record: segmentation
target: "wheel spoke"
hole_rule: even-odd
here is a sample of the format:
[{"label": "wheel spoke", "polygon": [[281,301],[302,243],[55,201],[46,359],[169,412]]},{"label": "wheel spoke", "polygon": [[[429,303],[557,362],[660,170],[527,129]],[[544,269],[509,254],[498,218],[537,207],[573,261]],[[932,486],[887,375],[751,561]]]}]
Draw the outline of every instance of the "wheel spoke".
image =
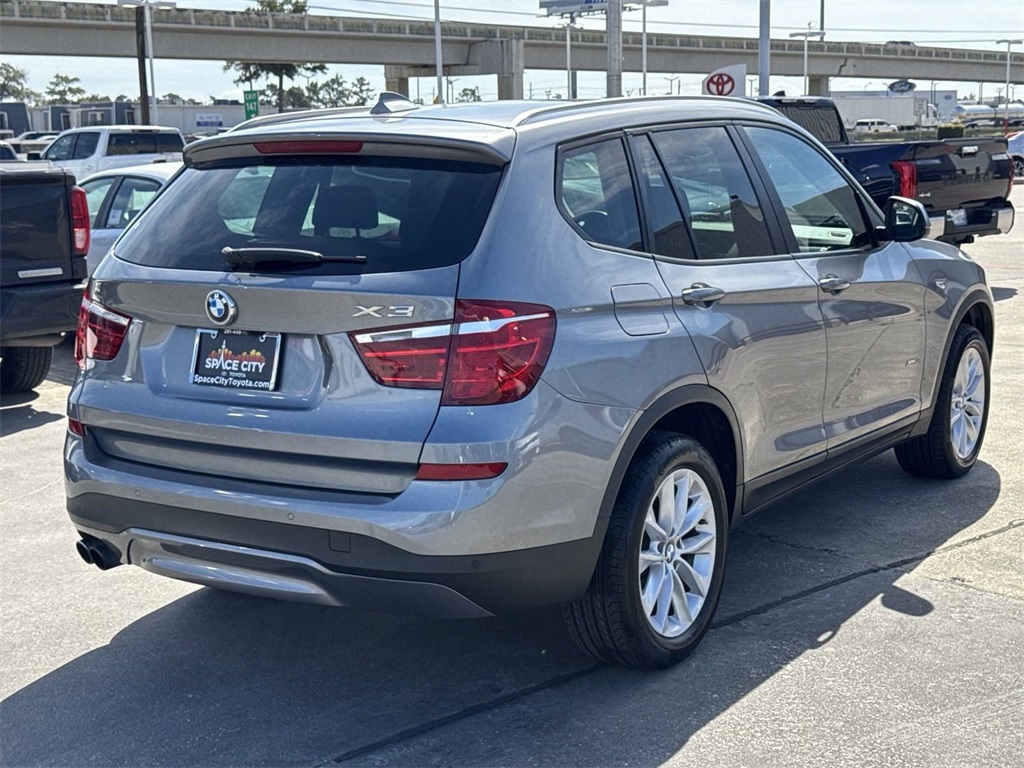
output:
[{"label": "wheel spoke", "polygon": [[683,559],[674,562],[675,569],[685,585],[694,593],[702,597],[706,597],[706,579],[696,571],[690,563]]},{"label": "wheel spoke", "polygon": [[675,516],[675,508],[676,502],[675,483],[668,481],[663,483],[659,491],[658,497],[659,505],[658,503],[657,523],[667,539],[672,534]]},{"label": "wheel spoke", "polygon": [[648,617],[652,616],[659,594],[660,594],[665,574],[665,569],[663,564],[659,564],[651,566],[648,572],[649,574],[647,583],[643,589],[641,595],[642,602],[645,612]]},{"label": "wheel spoke", "polygon": [[666,634],[666,631],[669,619],[669,611],[673,601],[673,580],[668,574],[664,574],[657,599],[657,605],[656,612],[653,618],[656,626],[662,634]]},{"label": "wheel spoke", "polygon": [[678,551],[683,554],[693,554],[713,552],[714,550],[716,536],[713,531],[699,531],[694,535],[681,539],[678,546]]},{"label": "wheel spoke", "polygon": [[711,501],[702,493],[690,506],[677,533],[684,535],[693,530],[699,522],[703,519],[705,514],[711,507]]},{"label": "wheel spoke", "polygon": [[667,532],[662,529],[655,517],[652,509],[648,514],[645,523],[645,531],[653,544],[655,542],[664,542],[668,537]]},{"label": "wheel spoke", "polygon": [[670,569],[673,585],[672,599],[677,619],[682,623],[684,627],[692,623],[694,617],[691,613],[690,607],[683,581],[675,569]]},{"label": "wheel spoke", "polygon": [[670,534],[673,536],[678,535],[684,531],[687,517],[692,484],[691,472],[686,472],[674,483],[675,489],[675,499],[676,507],[674,508],[673,525]]}]

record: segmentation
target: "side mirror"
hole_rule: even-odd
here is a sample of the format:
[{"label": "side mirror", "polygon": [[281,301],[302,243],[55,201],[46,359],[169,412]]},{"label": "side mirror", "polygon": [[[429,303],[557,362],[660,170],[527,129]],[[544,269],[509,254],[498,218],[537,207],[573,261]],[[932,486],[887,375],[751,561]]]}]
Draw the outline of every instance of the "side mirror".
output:
[{"label": "side mirror", "polygon": [[885,207],[885,233],[888,239],[899,242],[905,242],[917,240],[927,236],[930,231],[930,220],[926,209],[920,202],[899,196],[893,196],[887,199]]}]

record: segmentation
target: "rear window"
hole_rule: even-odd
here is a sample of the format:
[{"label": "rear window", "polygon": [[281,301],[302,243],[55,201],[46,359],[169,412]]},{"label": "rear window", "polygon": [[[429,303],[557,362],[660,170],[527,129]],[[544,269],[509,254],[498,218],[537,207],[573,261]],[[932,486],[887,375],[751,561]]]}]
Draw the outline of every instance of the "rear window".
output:
[{"label": "rear window", "polygon": [[108,140],[107,156],[161,153],[172,152],[181,152],[184,146],[182,137],[176,133],[111,133]]},{"label": "rear window", "polygon": [[491,207],[502,171],[498,166],[465,162],[362,156],[338,158],[279,158],[251,164],[247,161],[186,170],[129,229],[116,248],[119,258],[146,266],[195,270],[225,271],[222,248],[286,248],[317,251],[327,258],[366,257],[365,263],[342,262],[262,264],[253,271],[300,271],[304,274],[337,274],[404,271],[438,267],[457,263],[473,251]]},{"label": "rear window", "polygon": [[817,105],[776,104],[776,109],[793,122],[805,129],[820,141],[826,144],[838,144],[843,143],[843,137],[841,131],[841,119],[835,108]]}]

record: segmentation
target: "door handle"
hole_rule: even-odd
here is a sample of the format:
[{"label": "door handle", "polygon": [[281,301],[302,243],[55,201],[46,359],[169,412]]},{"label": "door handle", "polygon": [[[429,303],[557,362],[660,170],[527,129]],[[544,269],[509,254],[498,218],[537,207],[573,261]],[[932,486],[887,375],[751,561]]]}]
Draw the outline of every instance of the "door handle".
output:
[{"label": "door handle", "polygon": [[699,306],[703,308],[707,308],[724,297],[726,293],[721,289],[716,287],[712,287],[702,283],[694,283],[690,288],[684,289],[681,293],[681,297],[684,304]]},{"label": "door handle", "polygon": [[835,275],[828,275],[820,280],[818,284],[822,291],[835,295],[849,288],[851,285],[850,281]]}]

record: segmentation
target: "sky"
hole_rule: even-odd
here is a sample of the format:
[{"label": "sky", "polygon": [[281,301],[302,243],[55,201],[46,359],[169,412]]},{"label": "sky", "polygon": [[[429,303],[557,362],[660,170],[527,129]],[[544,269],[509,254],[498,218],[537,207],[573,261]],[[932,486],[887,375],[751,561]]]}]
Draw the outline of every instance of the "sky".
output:
[{"label": "sky", "polygon": [[[1009,38],[1024,38],[1024,2],[1018,0],[842,0],[771,0],[771,29],[773,38],[785,38],[792,32],[806,30],[810,21],[817,30],[824,1],[826,40],[882,43],[888,40],[910,40],[917,44],[1006,51],[994,41]],[[669,0],[669,6],[648,8],[648,32],[758,37],[759,0]],[[138,96],[137,68],[131,58],[4,56],[0,38],[0,59],[27,71],[29,87],[42,93],[55,73],[77,75],[88,94]],[[156,92],[206,100],[211,96],[241,100],[242,86],[235,85],[220,61],[155,60]],[[440,0],[442,20],[544,27],[556,27],[561,20],[542,15],[538,0]],[[433,0],[310,0],[310,13],[433,21]],[[523,90],[539,98],[565,93],[565,71],[527,70]],[[700,94],[701,75],[648,73],[648,91],[663,94],[674,84],[682,94]],[[348,81],[364,76],[378,92],[385,88],[382,66],[331,65],[325,78],[339,73]],[[1004,83],[942,82],[935,88],[957,90],[962,98],[981,90],[987,100],[1003,91]],[[497,84],[494,76],[452,78],[454,90],[478,87],[484,100],[496,98]],[[255,0],[178,0],[177,7],[240,10],[255,4]],[[581,99],[605,96],[605,74],[580,72],[578,86]],[[832,90],[883,90],[886,81],[833,77]],[[434,78],[410,79],[410,95],[429,101],[434,96]],[[771,91],[802,92],[801,77],[772,77]],[[623,93],[638,92],[641,82],[641,73],[625,72],[623,78]],[[624,28],[628,33],[641,31],[640,11],[624,13]],[[604,30],[604,15],[581,18],[582,29]],[[1014,72],[1014,99],[1024,99],[1024,77]],[[931,89],[930,81],[917,86]]]}]

